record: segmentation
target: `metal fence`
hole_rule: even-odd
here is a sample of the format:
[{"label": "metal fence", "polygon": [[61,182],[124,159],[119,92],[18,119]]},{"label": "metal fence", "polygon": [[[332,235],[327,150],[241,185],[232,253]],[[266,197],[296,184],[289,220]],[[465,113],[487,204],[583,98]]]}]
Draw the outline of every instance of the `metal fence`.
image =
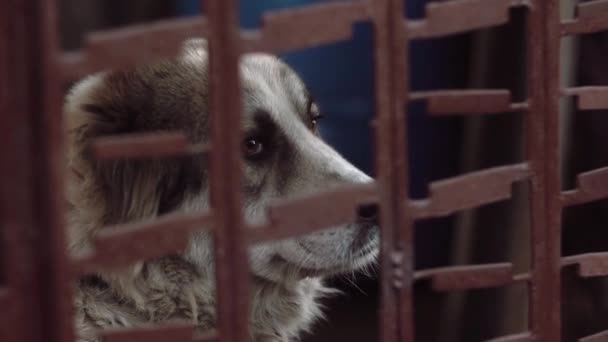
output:
[{"label": "metal fence", "polygon": [[[204,222],[213,221],[216,240],[218,331],[208,336],[195,336],[193,327],[173,326],[104,333],[104,341],[247,341],[248,272],[241,264],[249,244],[314,231],[350,219],[361,199],[373,195],[380,207],[381,235],[381,297],[378,318],[381,328],[377,341],[414,341],[413,283],[424,278],[438,291],[506,286],[515,283],[527,284],[529,301],[529,329],[492,341],[561,341],[560,274],[563,267],[574,266],[582,278],[608,275],[608,254],[600,253],[562,257],[560,251],[562,209],[608,197],[608,167],[579,175],[577,189],[561,191],[559,145],[559,100],[564,97],[576,97],[579,110],[608,109],[608,87],[560,87],[559,41],[564,36],[597,32],[608,28],[608,1],[598,0],[578,5],[575,19],[560,20],[558,0],[454,0],[428,4],[425,19],[409,20],[403,17],[403,0],[358,0],[326,3],[265,14],[261,29],[242,33],[238,26],[236,0],[206,0],[205,16],[174,20],[88,35],[83,49],[71,54],[58,50],[56,7],[54,0],[2,0],[0,6],[0,230],[4,264],[0,265],[0,341],[73,341],[71,286],[80,273],[93,269],[117,267],[184,248],[190,233]],[[174,56],[184,39],[194,36],[206,36],[210,41],[211,79],[212,147],[208,149],[211,162],[211,211],[194,215],[175,214],[160,220],[113,231],[96,238],[94,254],[86,258],[72,259],[66,253],[63,215],[64,139],[61,107],[64,84],[91,72]],[[250,51],[282,52],[350,38],[354,22],[370,21],[374,31],[375,83],[375,181],[374,185],[324,193],[274,207],[272,224],[253,231],[240,216],[240,142],[238,56]],[[432,183],[427,200],[408,199],[408,159],[406,111],[408,101],[424,101],[431,115],[482,114],[501,112],[524,112],[526,159],[522,163],[484,170]],[[508,90],[469,89],[408,92],[408,41],[433,38],[508,23],[509,11],[516,6],[527,10],[527,99],[514,103]],[[417,220],[438,217],[509,198],[514,182],[528,182],[531,219],[530,272],[515,275],[511,263],[460,266],[414,272],[413,263],[413,225]],[[187,154],[191,149],[184,137],[178,134],[154,138],[146,137],[116,138],[95,144],[97,157],[109,158]],[[308,221],[310,204],[321,200],[341,204],[322,220]],[[608,340],[608,331],[579,339],[586,342]],[[286,225],[285,214],[301,217],[301,225]]]}]

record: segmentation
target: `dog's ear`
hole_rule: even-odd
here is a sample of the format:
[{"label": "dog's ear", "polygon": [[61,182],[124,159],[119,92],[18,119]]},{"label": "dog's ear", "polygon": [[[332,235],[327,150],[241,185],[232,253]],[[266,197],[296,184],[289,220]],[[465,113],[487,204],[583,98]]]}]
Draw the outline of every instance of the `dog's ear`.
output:
[{"label": "dog's ear", "polygon": [[150,127],[142,126],[150,119],[143,117],[153,112],[150,89],[141,79],[131,72],[125,71],[117,71],[109,73],[92,76],[76,85],[68,96],[64,111],[68,125],[68,162],[70,174],[68,198],[72,208],[76,208],[84,214],[91,216],[86,221],[95,222],[99,225],[105,225],[133,221],[156,216],[161,212],[171,210],[184,194],[185,182],[198,177],[189,177],[185,172],[192,172],[194,163],[188,163],[183,160],[172,162],[157,160],[134,160],[96,161],[91,152],[91,144],[96,138],[128,134],[149,132]]}]

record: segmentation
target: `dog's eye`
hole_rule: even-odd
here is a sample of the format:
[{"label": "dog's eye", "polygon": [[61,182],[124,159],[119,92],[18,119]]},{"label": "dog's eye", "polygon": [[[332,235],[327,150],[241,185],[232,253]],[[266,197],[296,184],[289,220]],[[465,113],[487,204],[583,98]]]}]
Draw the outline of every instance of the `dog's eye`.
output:
[{"label": "dog's eye", "polygon": [[243,147],[244,153],[247,158],[253,158],[260,155],[264,150],[264,146],[262,142],[259,140],[255,138],[248,138],[243,142]]},{"label": "dog's eye", "polygon": [[315,130],[316,130],[319,122],[323,117],[324,116],[317,112],[315,113],[313,113],[311,117],[311,121],[312,129]]},{"label": "dog's eye", "polygon": [[313,130],[316,130],[319,120],[323,117],[319,110],[318,106],[312,101],[311,101],[308,106],[308,114],[311,119],[311,125]]}]

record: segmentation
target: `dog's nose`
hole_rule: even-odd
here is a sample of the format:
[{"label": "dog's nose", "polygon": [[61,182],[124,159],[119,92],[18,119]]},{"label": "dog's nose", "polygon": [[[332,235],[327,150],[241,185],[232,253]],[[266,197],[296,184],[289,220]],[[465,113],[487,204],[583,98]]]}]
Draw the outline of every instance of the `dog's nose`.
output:
[{"label": "dog's nose", "polygon": [[378,218],[378,210],[377,205],[373,204],[371,205],[363,205],[358,208],[358,220],[362,222],[365,222],[377,224]]}]

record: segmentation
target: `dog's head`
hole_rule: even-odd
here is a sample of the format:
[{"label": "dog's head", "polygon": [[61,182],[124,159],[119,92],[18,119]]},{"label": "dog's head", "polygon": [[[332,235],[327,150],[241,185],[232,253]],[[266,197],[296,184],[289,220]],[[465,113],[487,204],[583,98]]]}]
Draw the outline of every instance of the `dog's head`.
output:
[{"label": "dog's head", "polygon": [[[202,156],[164,160],[95,162],[86,151],[92,139],[104,136],[181,130],[193,143],[205,143],[209,138],[209,100],[208,59],[204,40],[195,40],[185,44],[183,55],[175,60],[137,67],[127,71],[113,71],[92,76],[79,83],[69,94],[65,110],[69,126],[69,164],[77,178],[70,200],[72,206],[71,239],[73,249],[78,249],[101,226],[150,218],[175,210],[200,210],[208,207],[208,179],[207,160]],[[241,63],[243,145],[243,189],[244,211],[247,219],[254,222],[263,220],[266,207],[274,200],[309,194],[342,185],[370,182],[370,178],[353,166],[320,139],[316,126],[321,114],[302,81],[290,68],[273,56],[260,54],[242,56]],[[259,276],[276,281],[315,275],[325,275],[354,270],[370,263],[376,257],[378,238],[374,209],[363,210],[357,222],[297,238],[263,244],[251,248],[250,261],[253,272]],[[212,253],[208,234],[202,233],[193,238],[186,256],[199,267],[208,268],[212,266]]]}]

